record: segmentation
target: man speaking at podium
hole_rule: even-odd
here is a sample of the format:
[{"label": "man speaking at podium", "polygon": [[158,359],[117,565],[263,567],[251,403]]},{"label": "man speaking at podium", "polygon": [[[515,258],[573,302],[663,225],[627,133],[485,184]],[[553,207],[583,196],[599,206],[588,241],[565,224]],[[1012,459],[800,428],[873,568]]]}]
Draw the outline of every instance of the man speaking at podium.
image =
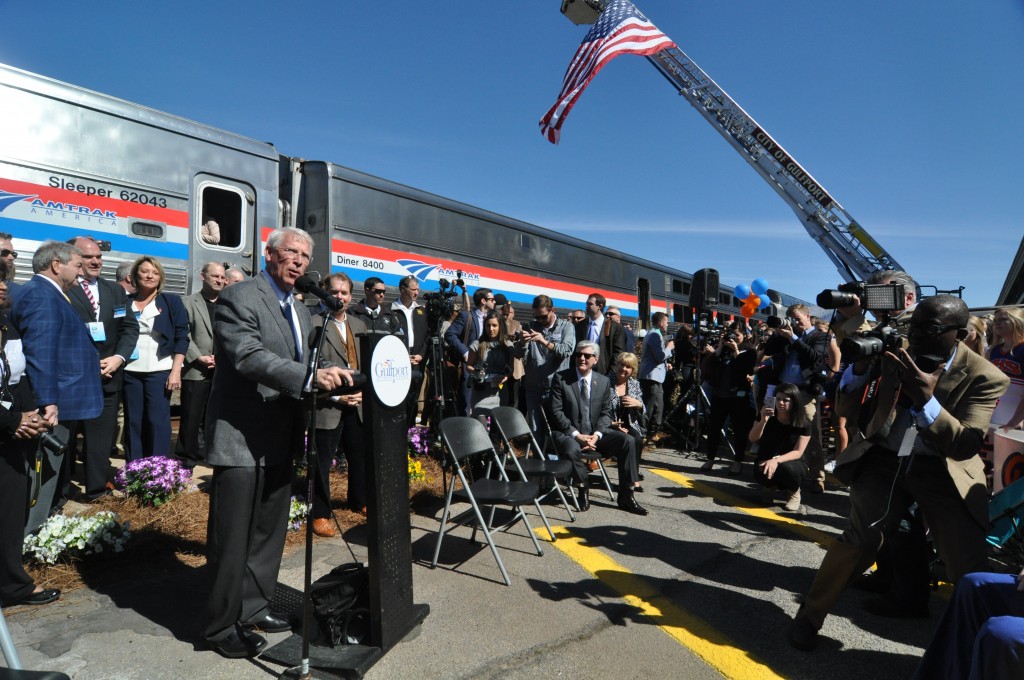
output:
[{"label": "man speaking at podium", "polygon": [[[213,649],[230,659],[256,655],[268,644],[254,629],[275,633],[290,630],[290,623],[268,610],[276,586],[287,527],[293,459],[303,448],[302,390],[308,351],[301,339],[310,337],[311,317],[303,303],[293,303],[292,287],[310,264],[313,242],[306,232],[292,227],[274,230],[266,241],[265,268],[258,276],[224,289],[218,301],[214,324],[217,366],[207,412],[207,461],[215,469],[211,486],[207,544],[212,581],[203,622],[203,636]],[[352,384],[351,372],[337,367],[317,369],[316,380],[324,391]]]}]

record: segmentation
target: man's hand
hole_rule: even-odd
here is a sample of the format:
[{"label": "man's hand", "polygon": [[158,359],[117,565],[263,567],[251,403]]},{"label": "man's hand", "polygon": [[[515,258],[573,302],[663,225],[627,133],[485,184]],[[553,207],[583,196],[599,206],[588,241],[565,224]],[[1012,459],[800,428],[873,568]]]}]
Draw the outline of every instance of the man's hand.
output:
[{"label": "man's hand", "polygon": [[776,334],[784,338],[788,341],[791,341],[794,337],[795,333],[791,327],[787,325],[784,325],[776,330]]},{"label": "man's hand", "polygon": [[44,407],[43,414],[43,419],[48,427],[51,428],[55,427],[58,423],[58,408],[56,404],[52,404]]},{"label": "man's hand", "polygon": [[319,387],[326,391],[331,391],[346,385],[353,385],[352,371],[338,367],[331,367],[329,368],[317,369],[316,377]]},{"label": "man's hand", "polygon": [[410,361],[411,365],[415,366],[421,363],[423,358],[422,355],[414,354],[410,354]]},{"label": "man's hand", "polygon": [[123,365],[124,361],[120,356],[114,355],[100,360],[101,377],[104,379],[110,379],[115,372]]},{"label": "man's hand", "polygon": [[591,450],[596,449],[596,445],[598,438],[596,434],[592,434],[588,435],[580,433],[575,436],[575,440],[580,444],[582,450]]},{"label": "man's hand", "polygon": [[901,382],[903,392],[912,402],[914,407],[919,410],[932,398],[935,387],[945,368],[945,364],[940,364],[934,373],[926,373],[919,368],[909,354],[904,348],[899,348],[896,354],[887,351],[884,356],[887,361],[894,362],[900,367]]},{"label": "man's hand", "polygon": [[211,369],[215,369],[215,355],[210,354],[198,357],[198,361],[206,368]]},{"label": "man's hand", "polygon": [[44,419],[40,417],[38,410],[29,412],[23,412],[21,418],[20,423],[15,435],[18,439],[29,439],[37,436],[47,429]]}]

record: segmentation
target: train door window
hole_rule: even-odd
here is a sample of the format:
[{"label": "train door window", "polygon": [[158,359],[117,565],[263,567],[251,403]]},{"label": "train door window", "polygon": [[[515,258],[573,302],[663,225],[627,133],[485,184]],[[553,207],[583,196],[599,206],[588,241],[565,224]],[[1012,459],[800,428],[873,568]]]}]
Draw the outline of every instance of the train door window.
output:
[{"label": "train door window", "polygon": [[672,292],[677,294],[681,294],[688,291],[684,291],[685,282],[679,279],[672,278]]},{"label": "train door window", "polygon": [[687,322],[685,311],[686,309],[685,305],[680,304],[676,303],[677,304],[673,304],[673,323],[683,323]]},{"label": "train door window", "polygon": [[650,282],[646,279],[638,279],[638,326],[641,328],[649,328],[651,310],[651,291]]},{"label": "train door window", "polygon": [[202,187],[198,214],[200,233],[199,238],[205,245],[231,249],[238,248],[242,243],[242,239],[246,200],[241,191],[234,187],[216,186],[208,184]]}]

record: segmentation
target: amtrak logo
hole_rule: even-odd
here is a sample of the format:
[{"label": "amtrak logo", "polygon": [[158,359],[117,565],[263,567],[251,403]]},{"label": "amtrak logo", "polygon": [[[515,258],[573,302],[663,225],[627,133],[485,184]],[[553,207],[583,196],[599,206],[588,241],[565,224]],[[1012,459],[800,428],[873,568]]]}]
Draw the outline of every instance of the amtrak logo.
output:
[{"label": "amtrak logo", "polygon": [[439,265],[431,265],[420,261],[404,259],[396,261],[420,282],[426,282],[431,274],[438,269]]},{"label": "amtrak logo", "polygon": [[27,194],[17,194],[4,191],[0,191],[0,212],[2,212],[12,204],[25,200],[36,198],[38,194],[25,195]]}]

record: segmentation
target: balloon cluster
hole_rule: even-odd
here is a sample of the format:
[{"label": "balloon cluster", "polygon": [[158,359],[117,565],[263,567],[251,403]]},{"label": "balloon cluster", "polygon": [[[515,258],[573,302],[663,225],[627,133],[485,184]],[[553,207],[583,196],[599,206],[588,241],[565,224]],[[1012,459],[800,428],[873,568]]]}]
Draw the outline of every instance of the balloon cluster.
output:
[{"label": "balloon cluster", "polygon": [[766,308],[772,303],[767,294],[768,288],[768,282],[762,278],[755,278],[749,286],[742,284],[737,285],[734,289],[734,293],[735,297],[742,300],[741,315],[748,320],[760,309]]}]

